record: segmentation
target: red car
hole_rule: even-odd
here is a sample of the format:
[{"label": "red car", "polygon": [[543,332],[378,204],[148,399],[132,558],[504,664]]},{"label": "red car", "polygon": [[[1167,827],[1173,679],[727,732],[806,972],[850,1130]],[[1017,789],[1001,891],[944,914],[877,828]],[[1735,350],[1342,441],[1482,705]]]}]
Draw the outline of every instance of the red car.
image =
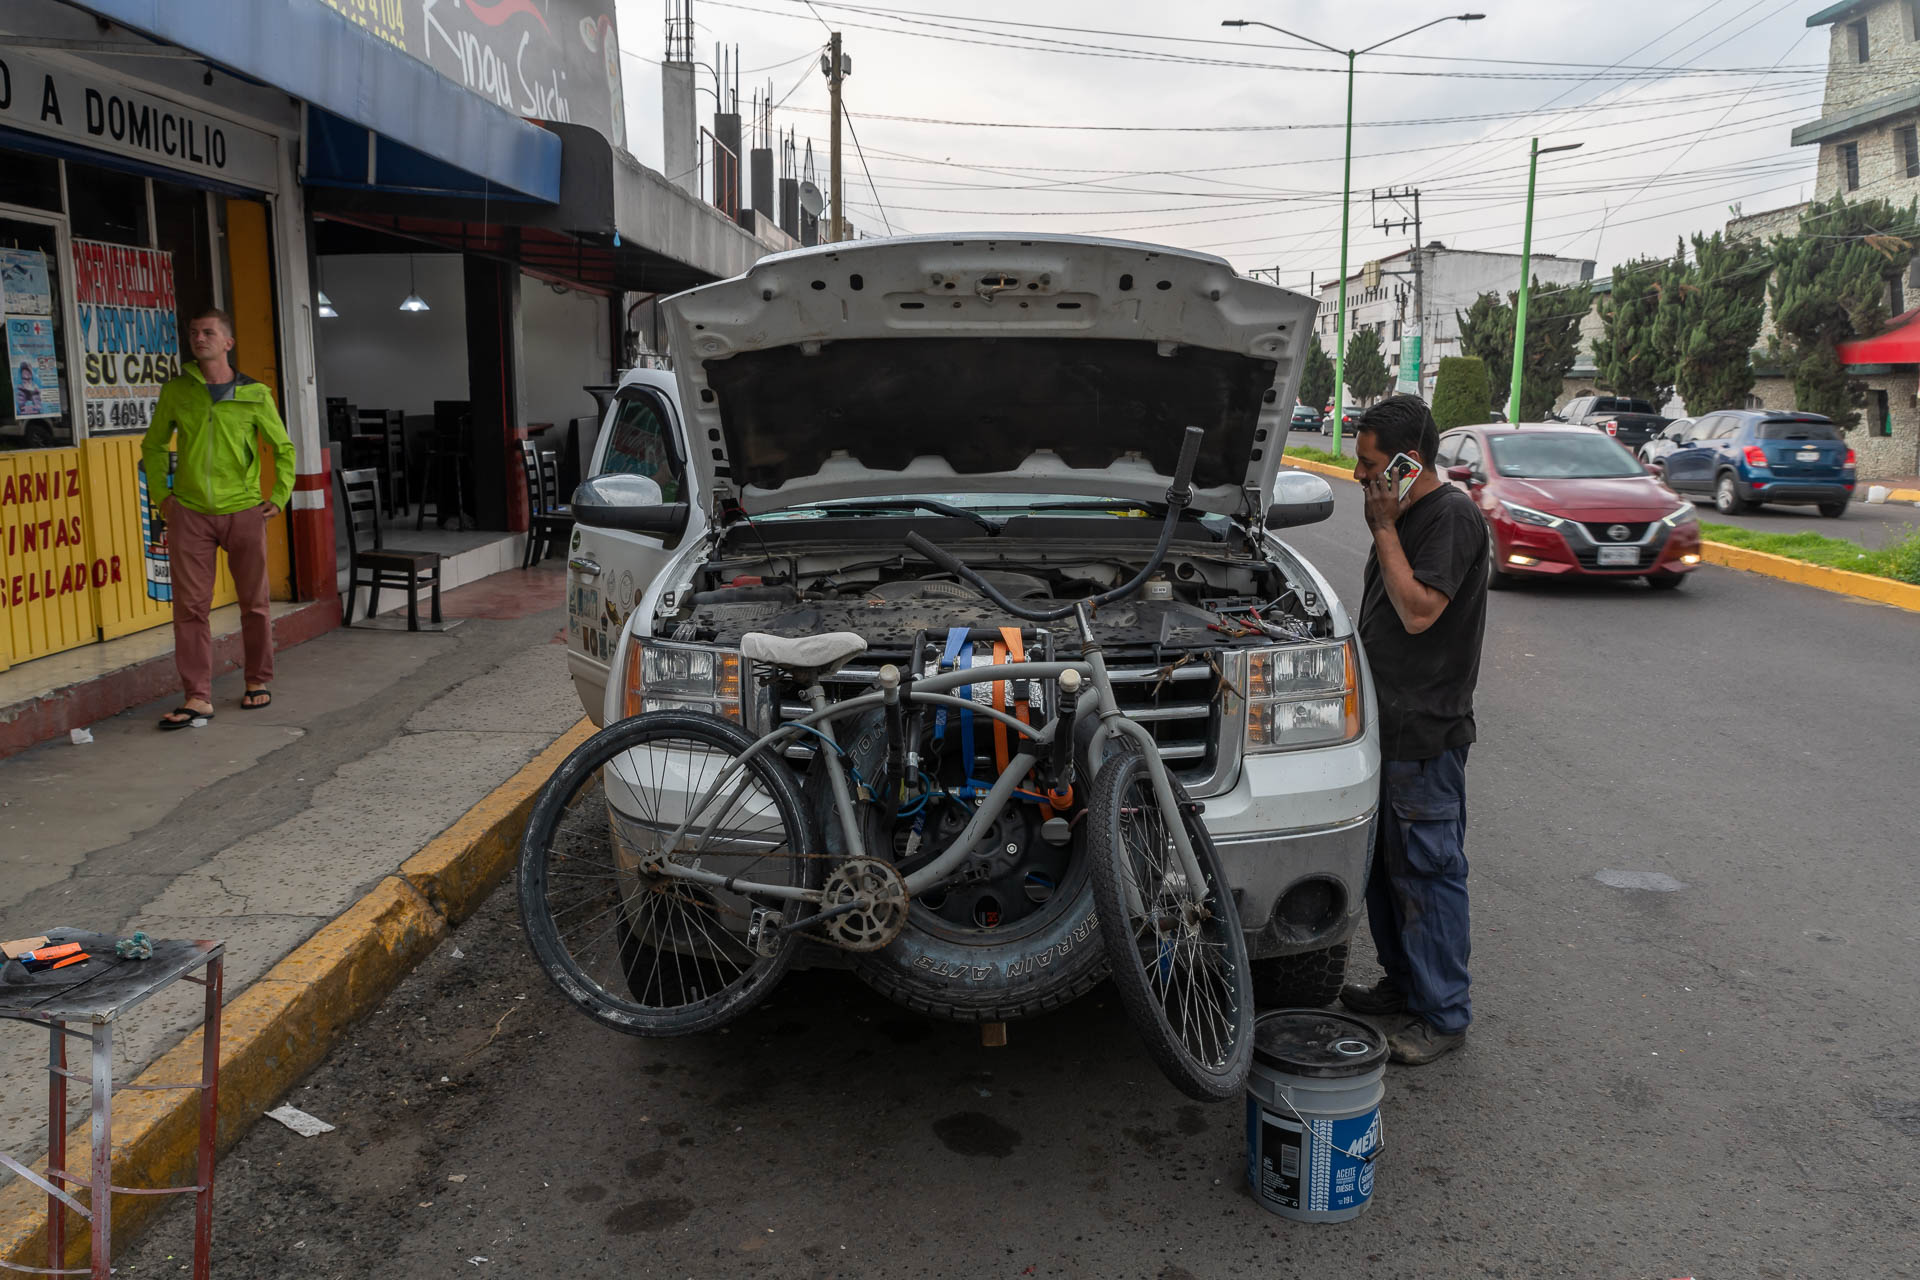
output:
[{"label": "red car", "polygon": [[1616,577],[1642,576],[1656,588],[1675,588],[1700,562],[1700,533],[1693,503],[1668,489],[1614,439],[1586,427],[1517,424],[1459,427],[1442,435],[1435,463],[1448,480],[1469,492],[1487,520],[1492,550],[1490,586],[1505,587],[1522,578],[1563,576]]}]

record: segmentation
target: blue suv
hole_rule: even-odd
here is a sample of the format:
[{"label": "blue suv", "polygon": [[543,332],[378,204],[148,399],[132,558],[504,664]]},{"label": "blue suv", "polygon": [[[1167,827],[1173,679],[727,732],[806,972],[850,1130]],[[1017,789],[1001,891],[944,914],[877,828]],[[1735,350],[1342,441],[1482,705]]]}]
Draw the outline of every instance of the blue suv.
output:
[{"label": "blue suv", "polygon": [[1854,493],[1856,456],[1830,419],[1820,415],[1783,411],[1740,411],[1717,412],[1699,417],[1664,460],[1665,482],[1678,493],[1711,494],[1720,513],[1734,515],[1761,503],[1816,505],[1823,517],[1842,517]]}]

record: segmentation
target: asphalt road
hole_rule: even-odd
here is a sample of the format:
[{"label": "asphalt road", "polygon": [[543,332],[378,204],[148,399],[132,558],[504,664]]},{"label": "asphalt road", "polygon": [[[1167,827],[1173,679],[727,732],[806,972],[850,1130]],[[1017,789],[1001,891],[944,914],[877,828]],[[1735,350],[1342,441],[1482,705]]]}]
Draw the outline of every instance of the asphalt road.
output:
[{"label": "asphalt road", "polygon": [[[973,1031],[901,1014],[843,974],[802,974],[730,1033],[683,1041],[627,1040],[570,1013],[529,959],[506,892],[452,938],[289,1099],[340,1128],[309,1140],[262,1121],[221,1167],[216,1274],[231,1276],[1293,1276],[1589,1278],[1913,1276],[1920,1268],[1920,1065],[1915,1056],[1920,885],[1911,797],[1920,696],[1920,617],[1710,566],[1675,593],[1627,583],[1523,589],[1493,598],[1470,777],[1477,1019],[1466,1050],[1427,1068],[1389,1071],[1385,1148],[1372,1210],[1347,1226],[1301,1226],[1263,1213],[1244,1193],[1240,1109],[1189,1105],[1141,1057],[1111,1000],[1096,995],[1053,1017],[1013,1026],[1007,1048],[982,1049]],[[1353,489],[1339,486],[1335,519],[1293,537],[1354,600],[1366,543]],[[122,1264],[127,1275],[175,1274],[186,1254],[189,1218],[179,1211]],[[1672,891],[1613,888],[1622,872],[1669,876]]]}]

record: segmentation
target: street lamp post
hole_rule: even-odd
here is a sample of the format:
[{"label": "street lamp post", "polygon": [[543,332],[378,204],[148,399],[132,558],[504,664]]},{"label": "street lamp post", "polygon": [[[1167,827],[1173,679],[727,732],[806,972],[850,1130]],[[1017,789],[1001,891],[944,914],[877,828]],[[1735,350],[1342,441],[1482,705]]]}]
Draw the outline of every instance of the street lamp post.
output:
[{"label": "street lamp post", "polygon": [[1530,285],[1531,234],[1538,158],[1542,155],[1577,149],[1584,143],[1567,144],[1541,149],[1537,137],[1532,140],[1527,198],[1526,202],[1520,287],[1517,297],[1513,356],[1507,417],[1509,423],[1519,421],[1522,398],[1522,383]]},{"label": "street lamp post", "polygon": [[1342,50],[1296,32],[1259,20],[1223,20],[1222,27],[1262,27],[1343,56],[1348,60],[1341,224],[1341,246],[1336,319],[1335,396],[1332,419],[1334,453],[1341,450],[1344,397],[1344,359],[1346,343],[1346,306],[1349,240],[1349,208],[1351,185],[1354,68],[1357,57],[1443,22],[1482,20],[1485,14],[1468,13],[1437,18],[1361,49]]}]

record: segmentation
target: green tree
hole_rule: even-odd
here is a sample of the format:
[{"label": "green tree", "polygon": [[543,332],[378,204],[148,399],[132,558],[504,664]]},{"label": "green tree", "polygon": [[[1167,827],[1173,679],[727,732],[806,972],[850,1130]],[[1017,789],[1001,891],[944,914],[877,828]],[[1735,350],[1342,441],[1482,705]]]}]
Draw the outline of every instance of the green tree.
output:
[{"label": "green tree", "polygon": [[1456,312],[1463,355],[1480,359],[1486,370],[1492,405],[1501,406],[1507,404],[1511,372],[1514,319],[1513,308],[1496,293],[1488,292],[1478,296],[1465,313]]},{"label": "green tree", "polygon": [[1657,321],[1660,342],[1673,353],[1675,386],[1690,416],[1743,406],[1755,383],[1751,355],[1763,322],[1770,259],[1764,246],[1755,240],[1725,238],[1717,231],[1710,236],[1692,236],[1693,260]]},{"label": "green tree", "polygon": [[1775,239],[1770,247],[1774,270],[1768,289],[1776,330],[1770,348],[1793,383],[1798,410],[1823,414],[1845,429],[1857,425],[1865,388],[1848,375],[1836,350],[1841,342],[1874,336],[1886,328],[1888,286],[1902,276],[1914,254],[1916,205],[1899,208],[1882,199],[1852,203],[1838,195],[1830,202],[1815,204],[1802,213],[1798,234]]},{"label": "green tree", "polygon": [[1300,402],[1320,412],[1331,403],[1335,382],[1334,364],[1316,339],[1309,342],[1299,395]]},{"label": "green tree", "polygon": [[1345,383],[1357,404],[1367,404],[1385,393],[1393,383],[1382,355],[1378,329],[1362,326],[1350,335],[1345,357]]},{"label": "green tree", "polygon": [[1657,409],[1671,396],[1675,382],[1675,355],[1669,343],[1673,326],[1660,326],[1661,315],[1674,309],[1682,281],[1687,274],[1683,246],[1674,259],[1646,258],[1614,267],[1611,290],[1598,305],[1604,329],[1593,348],[1599,384],[1616,395],[1647,400]]},{"label": "green tree", "polygon": [[1443,432],[1457,426],[1491,422],[1492,403],[1487,369],[1483,360],[1475,357],[1443,357],[1439,362],[1435,384],[1432,411],[1438,428]]},{"label": "green tree", "polygon": [[1530,292],[1528,325],[1522,389],[1516,422],[1541,422],[1557,401],[1566,375],[1578,356],[1580,323],[1592,306],[1591,284],[1542,287],[1537,277]]}]

